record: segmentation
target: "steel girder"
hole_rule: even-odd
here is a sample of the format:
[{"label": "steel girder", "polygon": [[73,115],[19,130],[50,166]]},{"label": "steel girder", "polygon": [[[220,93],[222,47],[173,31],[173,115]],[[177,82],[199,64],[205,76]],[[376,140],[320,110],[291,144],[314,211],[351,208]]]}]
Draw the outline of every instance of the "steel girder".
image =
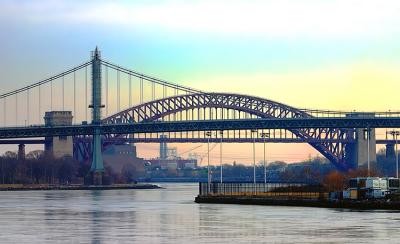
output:
[{"label": "steel girder", "polygon": [[[169,143],[205,143],[209,140],[205,137],[194,137],[190,138],[186,137],[166,138],[161,139],[160,137],[136,137],[132,138],[120,137],[115,137],[113,138],[104,138],[103,143],[115,144],[132,143],[158,143],[162,140]],[[335,139],[313,139],[310,141],[305,141],[299,138],[266,138],[265,141],[267,143],[309,143],[313,142],[320,143],[327,141],[335,142],[348,143],[354,142],[353,140],[347,139],[343,141]],[[46,143],[44,139],[25,139],[15,140],[11,139],[9,140],[0,140],[0,145],[14,145],[23,144],[25,145],[42,144]],[[223,143],[251,143],[255,140],[256,143],[263,143],[265,139],[261,138],[254,138],[249,137],[245,138],[223,138]],[[90,143],[92,140],[92,136],[73,136],[74,143],[82,143],[80,142]],[[377,139],[375,144],[390,145],[390,144],[394,145],[396,141],[391,139]],[[222,140],[217,137],[211,137],[209,141],[213,143],[218,143]]]},{"label": "steel girder", "polygon": [[0,139],[23,138],[31,138],[61,136],[90,135],[96,130],[100,130],[102,135],[112,135],[108,137],[114,137],[119,134],[126,135],[140,133],[156,133],[198,131],[217,131],[242,130],[246,131],[268,129],[285,129],[291,131],[295,131],[299,130],[302,132],[312,130],[316,131],[307,136],[311,138],[312,134],[327,133],[328,129],[345,128],[400,128],[400,118],[395,118],[371,118],[367,119],[355,118],[315,118],[293,119],[281,119],[267,118],[257,119],[253,118],[249,119],[207,120],[185,121],[146,122],[123,124],[85,125],[59,126],[16,127],[10,128],[0,128]]},{"label": "steel girder", "polygon": [[[288,118],[293,119],[308,118],[312,118],[312,116],[291,106],[258,97],[243,95],[223,93],[196,93],[165,98],[145,103],[128,109],[102,120],[103,124],[107,124],[130,123],[156,121],[168,115],[177,113],[181,111],[187,111],[195,109],[208,108],[219,108],[228,109],[244,112],[262,118]],[[309,144],[326,157],[337,167],[342,170],[349,168],[345,163],[345,156],[344,143],[328,141],[329,139],[346,140],[349,136],[353,136],[352,129],[328,128],[299,128],[297,129],[289,129],[292,133],[306,141],[312,141],[312,139],[327,139],[326,142],[310,142]]]}]

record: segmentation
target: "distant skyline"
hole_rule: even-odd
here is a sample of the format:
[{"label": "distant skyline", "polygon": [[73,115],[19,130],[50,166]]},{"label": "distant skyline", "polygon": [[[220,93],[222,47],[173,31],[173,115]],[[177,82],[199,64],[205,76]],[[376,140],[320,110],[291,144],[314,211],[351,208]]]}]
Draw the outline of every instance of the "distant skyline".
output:
[{"label": "distant skyline", "polygon": [[[327,0],[224,1],[80,1],[75,0],[13,1],[5,0],[0,3],[0,75],[1,93],[19,88],[73,66],[89,59],[89,53],[97,44],[105,58],[126,67],[173,82],[208,91],[218,91],[242,93],[263,97],[301,108],[368,111],[400,110],[398,94],[400,74],[400,2],[395,0],[381,1]],[[273,160],[297,161],[318,153],[307,145],[285,145],[275,144],[268,147]],[[226,157],[233,158],[245,157],[245,162],[251,162],[251,145],[242,146],[235,144],[226,147]],[[157,145],[138,145],[141,156],[155,155]],[[194,144],[179,146],[183,152]],[[262,145],[258,145],[258,159],[261,159]],[[217,147],[214,160],[219,163]],[[205,146],[197,152],[204,153]]]}]

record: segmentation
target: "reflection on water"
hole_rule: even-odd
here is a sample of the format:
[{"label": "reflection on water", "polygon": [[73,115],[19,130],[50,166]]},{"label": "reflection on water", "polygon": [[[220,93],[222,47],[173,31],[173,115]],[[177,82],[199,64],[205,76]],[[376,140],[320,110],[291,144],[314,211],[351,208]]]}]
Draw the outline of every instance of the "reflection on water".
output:
[{"label": "reflection on water", "polygon": [[198,190],[197,184],[165,184],[166,189],[142,190],[78,191],[42,191],[20,192],[0,192],[0,242],[5,243],[84,243],[190,243],[261,243],[268,242],[291,243],[324,243],[328,241],[332,243],[377,243],[381,242],[398,243],[400,239],[398,228],[400,221],[400,212],[378,211],[357,211],[326,209],[294,207],[201,204],[192,202]]}]

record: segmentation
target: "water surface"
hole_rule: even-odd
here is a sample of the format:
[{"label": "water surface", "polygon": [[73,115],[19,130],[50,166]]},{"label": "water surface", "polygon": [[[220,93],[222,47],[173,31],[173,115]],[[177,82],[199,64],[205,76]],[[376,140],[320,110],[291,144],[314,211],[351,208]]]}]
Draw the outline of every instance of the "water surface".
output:
[{"label": "water surface", "polygon": [[230,243],[380,243],[400,243],[400,212],[380,211],[358,211],[295,207],[197,204],[193,202],[198,190],[198,184],[160,184],[167,189],[137,190],[77,191],[46,191],[0,192],[0,243]]}]

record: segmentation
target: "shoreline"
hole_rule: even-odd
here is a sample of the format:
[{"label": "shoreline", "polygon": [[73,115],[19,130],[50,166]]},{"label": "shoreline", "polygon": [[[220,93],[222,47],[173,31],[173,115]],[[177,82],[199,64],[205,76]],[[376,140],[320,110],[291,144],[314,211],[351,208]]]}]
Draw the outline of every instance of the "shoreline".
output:
[{"label": "shoreline", "polygon": [[289,199],[279,199],[256,197],[240,197],[218,196],[198,196],[194,199],[196,203],[223,204],[257,205],[277,206],[308,207],[328,208],[343,209],[370,210],[396,210],[400,211],[400,201],[342,201],[315,200]]},{"label": "shoreline", "polygon": [[136,184],[128,184],[106,185],[98,185],[100,186],[92,185],[14,185],[0,186],[0,191],[27,191],[50,190],[112,190],[135,189],[164,189],[160,186],[155,184],[141,183]]}]

